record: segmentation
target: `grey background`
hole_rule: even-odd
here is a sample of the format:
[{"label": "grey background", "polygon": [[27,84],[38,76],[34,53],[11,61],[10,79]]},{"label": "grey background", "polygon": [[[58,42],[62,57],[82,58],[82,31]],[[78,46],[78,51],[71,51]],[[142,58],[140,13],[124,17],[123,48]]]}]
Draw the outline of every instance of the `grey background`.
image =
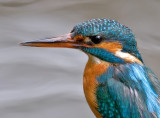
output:
[{"label": "grey background", "polygon": [[114,19],[131,28],[135,34],[138,42],[138,46],[140,50],[146,65],[150,67],[155,72],[158,77],[160,77],[160,62],[159,64],[160,56],[160,1],[158,0],[0,0],[0,118],[79,118],[93,118],[94,116],[90,110],[85,100],[82,83],[83,73],[84,68],[87,61],[87,56],[81,52],[77,50],[54,48],[43,48],[23,47],[18,45],[19,42],[36,39],[47,37],[56,36],[70,32],[73,26],[80,22],[94,18],[107,18]]}]

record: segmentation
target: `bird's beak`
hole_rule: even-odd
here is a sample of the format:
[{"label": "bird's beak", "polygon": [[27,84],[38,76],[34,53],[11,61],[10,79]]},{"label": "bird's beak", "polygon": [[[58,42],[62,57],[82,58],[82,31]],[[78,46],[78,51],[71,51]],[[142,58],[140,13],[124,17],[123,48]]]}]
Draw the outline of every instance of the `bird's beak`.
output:
[{"label": "bird's beak", "polygon": [[68,34],[56,37],[43,39],[39,40],[24,42],[20,43],[20,45],[25,46],[41,47],[60,47],[73,48],[77,48],[82,47],[82,44],[76,41],[71,38],[71,33]]}]

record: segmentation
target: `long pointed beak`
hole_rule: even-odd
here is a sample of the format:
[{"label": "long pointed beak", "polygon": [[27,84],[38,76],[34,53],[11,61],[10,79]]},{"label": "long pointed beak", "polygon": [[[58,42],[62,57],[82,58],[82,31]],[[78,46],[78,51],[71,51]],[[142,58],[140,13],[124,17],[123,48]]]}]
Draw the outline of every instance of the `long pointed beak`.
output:
[{"label": "long pointed beak", "polygon": [[77,48],[82,47],[82,44],[78,43],[80,42],[77,42],[71,38],[71,33],[57,37],[50,38],[38,40],[25,42],[20,43],[20,45],[25,46],[41,47],[60,47],[73,48]]}]

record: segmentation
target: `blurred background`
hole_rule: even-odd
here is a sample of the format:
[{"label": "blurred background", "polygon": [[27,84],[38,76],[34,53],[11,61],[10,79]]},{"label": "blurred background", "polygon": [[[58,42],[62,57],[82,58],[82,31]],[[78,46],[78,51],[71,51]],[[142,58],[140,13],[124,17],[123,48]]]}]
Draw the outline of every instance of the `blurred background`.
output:
[{"label": "blurred background", "polygon": [[73,26],[80,22],[94,18],[105,18],[114,19],[125,25],[130,27],[133,31],[135,33],[139,48],[143,57],[145,64],[151,68],[155,73],[160,78],[160,2],[159,0],[0,0],[0,79],[0,118],[79,118],[95,118],[88,106],[83,93],[83,71],[88,58],[85,54],[77,50],[66,49],[23,47],[18,45],[19,42],[48,37],[61,35],[70,32]]}]

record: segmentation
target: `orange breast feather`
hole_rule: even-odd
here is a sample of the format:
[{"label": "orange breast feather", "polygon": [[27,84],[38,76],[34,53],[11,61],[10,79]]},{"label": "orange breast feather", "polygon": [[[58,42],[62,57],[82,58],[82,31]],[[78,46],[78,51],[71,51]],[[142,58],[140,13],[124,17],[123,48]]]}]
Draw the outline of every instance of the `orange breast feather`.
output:
[{"label": "orange breast feather", "polygon": [[108,63],[104,62],[101,61],[100,63],[96,63],[93,59],[89,59],[89,60],[86,66],[84,73],[83,84],[85,96],[88,103],[92,111],[93,111],[97,118],[102,118],[100,114],[97,110],[98,106],[97,107],[96,96],[96,87],[98,86],[97,77],[98,77],[105,72],[109,65]]}]

